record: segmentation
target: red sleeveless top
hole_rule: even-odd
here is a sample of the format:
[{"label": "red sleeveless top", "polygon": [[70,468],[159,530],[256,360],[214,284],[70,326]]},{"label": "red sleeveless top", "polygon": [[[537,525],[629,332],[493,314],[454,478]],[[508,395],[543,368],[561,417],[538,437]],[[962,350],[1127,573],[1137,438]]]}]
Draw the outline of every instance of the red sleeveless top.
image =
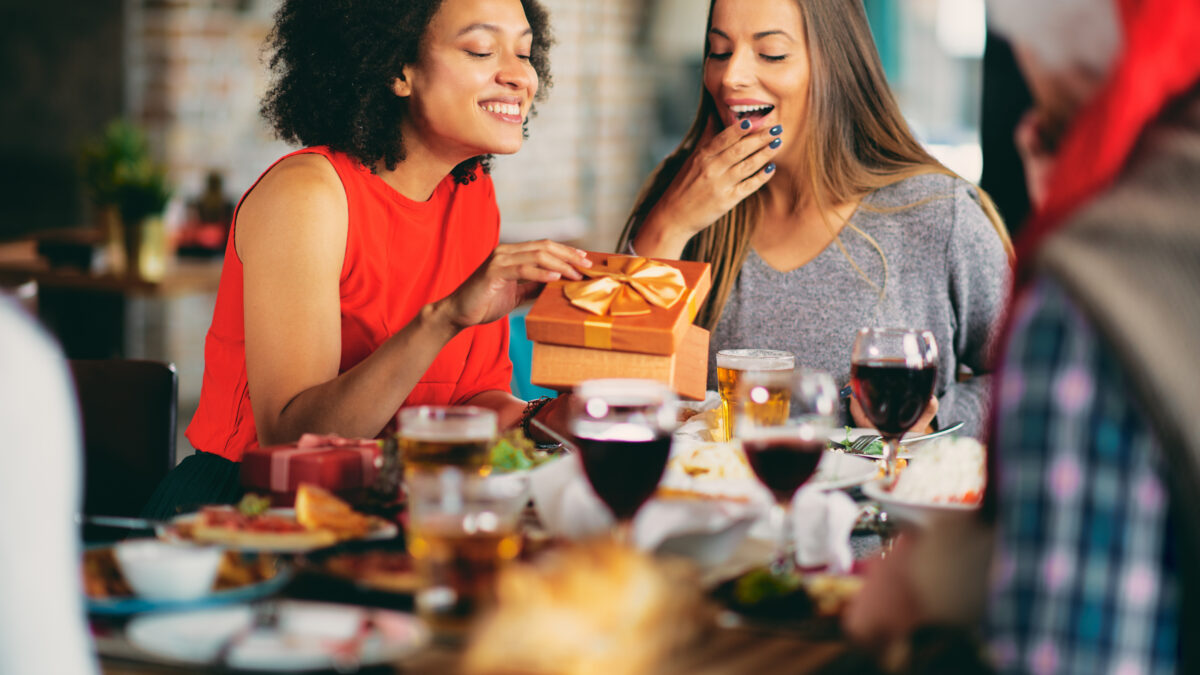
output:
[{"label": "red sleeveless top", "polygon": [[[339,374],[353,367],[414,318],[424,305],[449,295],[486,259],[499,241],[499,215],[491,179],[480,171],[473,182],[460,186],[448,175],[425,203],[407,199],[355,159],[324,147],[311,147],[286,156],[311,152],[328,158],[346,190],[349,217],[345,255],[340,279],[341,355]],[[244,337],[243,272],[230,232],[212,323],[205,341],[205,363],[200,404],[185,434],[195,448],[239,462],[245,450],[259,446],[247,384]],[[463,330],[444,347],[403,404],[456,405],[486,390],[510,390],[512,366],[508,356],[508,322],[506,318]]]}]

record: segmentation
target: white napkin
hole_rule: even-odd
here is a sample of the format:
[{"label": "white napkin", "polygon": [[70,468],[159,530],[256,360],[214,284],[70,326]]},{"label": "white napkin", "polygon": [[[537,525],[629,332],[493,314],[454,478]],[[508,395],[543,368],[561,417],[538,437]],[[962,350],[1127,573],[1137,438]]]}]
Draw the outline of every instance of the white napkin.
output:
[{"label": "white napkin", "polygon": [[[747,534],[771,541],[778,540],[778,524],[771,523],[763,503],[758,501],[740,502],[712,499],[652,499],[640,511],[634,522],[633,535],[635,545],[644,550],[662,549],[694,557],[701,565],[716,565],[724,561]],[[543,525],[550,534],[571,539],[580,539],[603,534],[613,524],[611,513],[593,491],[584,474],[578,456],[569,455],[535,469],[529,478],[534,506]],[[823,492],[817,489],[802,489],[796,495],[792,510],[798,563],[803,566],[827,566],[833,573],[848,572],[854,559],[848,538],[859,510],[848,496],[839,491]]]},{"label": "white napkin", "polygon": [[[770,493],[755,479],[744,488],[749,501],[713,499],[651,499],[639,512],[633,527],[634,543],[643,550],[667,549],[694,556],[703,565],[720,563],[746,535],[776,542],[780,526],[769,519]],[[578,455],[570,454],[532,470],[530,477],[530,487],[534,505],[543,527],[551,534],[575,540],[605,533],[614,522],[609,510],[590,488]],[[849,571],[854,557],[848,540],[859,510],[851,498],[839,490],[824,492],[815,488],[800,489],[792,503],[798,562],[803,566],[827,565],[832,573]],[[711,442],[711,417],[717,415],[720,399],[716,392],[709,392],[704,402],[685,404],[700,412],[674,432],[672,456],[695,444]]]},{"label": "white napkin", "polygon": [[829,573],[840,574],[849,572],[853,563],[853,554],[849,539],[860,510],[857,504],[846,494],[839,490],[822,491],[815,488],[800,488],[791,504],[797,562],[802,567],[812,567],[827,566]]},{"label": "white napkin", "polygon": [[550,534],[571,539],[579,539],[601,534],[611,527],[613,520],[611,513],[591,488],[583,472],[580,457],[572,453],[535,468],[530,475],[530,489],[532,500],[540,521]]}]

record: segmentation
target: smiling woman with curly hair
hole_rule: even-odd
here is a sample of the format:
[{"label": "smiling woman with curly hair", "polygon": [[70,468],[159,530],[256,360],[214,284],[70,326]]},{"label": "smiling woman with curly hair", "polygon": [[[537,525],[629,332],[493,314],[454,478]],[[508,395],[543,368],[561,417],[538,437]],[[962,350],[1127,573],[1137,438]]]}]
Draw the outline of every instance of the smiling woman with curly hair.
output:
[{"label": "smiling woman with curly hair", "polygon": [[[294,442],[307,431],[360,438],[378,436],[403,405],[478,405],[496,410],[502,426],[515,425],[529,407],[511,395],[506,314],[550,280],[581,277],[576,267],[590,264],[579,250],[549,241],[499,245],[499,215],[486,158],[520,150],[533,102],[548,83],[548,16],[537,0],[284,0],[271,33],[273,84],[261,109],[281,138],[305,147],[275,162],[243,197],[234,219],[212,324],[206,340],[204,377],[200,405],[186,434],[198,452],[170,474],[146,508],[147,515],[168,516],[179,505],[234,501],[239,495],[238,462],[249,447]],[[538,416],[550,416],[558,405],[547,405]]]}]

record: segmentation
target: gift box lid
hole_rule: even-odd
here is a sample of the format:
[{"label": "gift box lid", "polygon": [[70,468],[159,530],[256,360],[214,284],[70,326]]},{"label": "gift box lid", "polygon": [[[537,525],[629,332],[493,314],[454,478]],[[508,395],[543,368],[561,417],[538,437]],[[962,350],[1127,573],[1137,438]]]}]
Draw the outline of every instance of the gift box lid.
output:
[{"label": "gift box lid", "polygon": [[542,343],[651,354],[670,355],[677,350],[711,287],[711,273],[709,263],[628,256],[589,251],[588,256],[595,266],[583,272],[593,277],[585,282],[562,280],[548,283],[526,316],[526,333],[531,341]]}]

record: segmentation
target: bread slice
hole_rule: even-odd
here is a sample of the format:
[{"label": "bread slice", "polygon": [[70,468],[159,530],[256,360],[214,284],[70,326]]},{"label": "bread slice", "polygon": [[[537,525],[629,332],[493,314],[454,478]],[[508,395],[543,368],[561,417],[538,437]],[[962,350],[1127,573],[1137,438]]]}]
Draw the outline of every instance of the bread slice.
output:
[{"label": "bread slice", "polygon": [[347,503],[323,488],[313,484],[301,483],[298,487],[295,502],[296,520],[308,530],[325,530],[334,533],[338,539],[349,539],[360,538],[366,535],[370,528],[370,522],[366,515],[357,512]]}]

